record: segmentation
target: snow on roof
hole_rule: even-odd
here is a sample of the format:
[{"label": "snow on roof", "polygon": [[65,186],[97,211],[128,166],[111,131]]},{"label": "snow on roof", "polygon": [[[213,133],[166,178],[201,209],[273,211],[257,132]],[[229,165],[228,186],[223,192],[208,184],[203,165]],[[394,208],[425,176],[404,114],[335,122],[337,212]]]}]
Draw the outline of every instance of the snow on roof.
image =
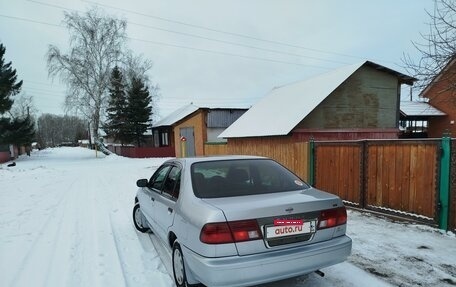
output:
[{"label": "snow on roof", "polygon": [[218,136],[223,138],[286,135],[308,114],[351,75],[362,66],[365,62],[343,67],[313,78],[280,87],[274,89],[223,132]]},{"label": "snow on roof", "polygon": [[195,112],[199,109],[199,107],[194,105],[192,103],[190,104],[185,106],[177,110],[159,121],[153,125],[153,127],[168,126],[170,126],[186,117],[191,114]]},{"label": "snow on roof", "polygon": [[202,106],[191,103],[173,112],[159,121],[153,125],[153,128],[163,126],[170,126],[174,124],[200,109],[200,108],[213,109],[233,109],[231,110],[238,109],[246,110],[250,107],[247,105],[234,105],[230,106],[210,105],[206,105]]},{"label": "snow on roof", "polygon": [[400,107],[401,113],[405,115],[406,116],[442,116],[446,115],[445,113],[425,102],[407,101],[401,101],[400,103]]},{"label": "snow on roof", "polygon": [[412,84],[416,79],[367,60],[363,62],[343,67],[318,76],[274,89],[223,132],[218,136],[222,138],[245,137],[272,136],[286,135],[316,107],[351,75],[363,66],[368,66],[381,71],[395,75],[401,83]]}]

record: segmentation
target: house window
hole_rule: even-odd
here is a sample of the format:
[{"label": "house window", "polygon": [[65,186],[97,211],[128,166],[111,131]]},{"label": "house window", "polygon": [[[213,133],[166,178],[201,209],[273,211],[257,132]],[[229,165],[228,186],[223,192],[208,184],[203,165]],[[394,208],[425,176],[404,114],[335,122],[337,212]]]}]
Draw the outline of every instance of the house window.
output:
[{"label": "house window", "polygon": [[162,132],[161,135],[161,146],[169,146],[169,143],[168,132]]}]

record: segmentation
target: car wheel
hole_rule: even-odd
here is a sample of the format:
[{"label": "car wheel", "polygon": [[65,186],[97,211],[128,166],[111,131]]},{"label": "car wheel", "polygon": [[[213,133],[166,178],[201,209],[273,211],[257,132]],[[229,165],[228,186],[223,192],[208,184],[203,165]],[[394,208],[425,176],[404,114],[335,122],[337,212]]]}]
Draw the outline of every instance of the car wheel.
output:
[{"label": "car wheel", "polygon": [[143,233],[150,232],[150,230],[146,225],[145,227],[144,223],[146,220],[144,216],[141,211],[139,203],[136,203],[133,209],[133,221],[136,229],[141,232]]},{"label": "car wheel", "polygon": [[188,286],[185,269],[184,262],[184,260],[181,248],[178,242],[176,240],[173,245],[172,254],[173,272],[175,283],[177,287],[184,287]]}]

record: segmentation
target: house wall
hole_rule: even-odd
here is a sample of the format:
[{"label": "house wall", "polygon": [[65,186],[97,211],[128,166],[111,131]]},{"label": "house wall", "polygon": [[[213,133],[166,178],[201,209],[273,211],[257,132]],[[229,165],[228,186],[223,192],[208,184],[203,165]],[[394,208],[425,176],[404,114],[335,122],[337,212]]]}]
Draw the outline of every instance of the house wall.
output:
[{"label": "house wall", "polygon": [[[298,124],[297,129],[332,129],[355,128],[398,128],[399,112],[400,86],[396,76],[383,72],[367,66],[363,66],[351,76],[311,112],[302,122]],[[313,96],[311,95],[302,95],[305,96]]]},{"label": "house wall", "polygon": [[226,139],[222,138],[218,138],[218,136],[227,128],[207,128],[207,142],[226,142]]},{"label": "house wall", "polygon": [[177,124],[173,127],[174,144],[176,153],[176,157],[180,157],[182,156],[180,136],[180,128],[193,128],[194,130],[195,156],[204,156],[204,144],[207,140],[207,130],[205,122],[205,116],[206,112],[202,110],[198,110],[198,111]]},{"label": "house wall", "polygon": [[448,69],[442,72],[424,92],[422,96],[429,99],[429,104],[430,104],[443,112],[447,114],[447,116],[438,117],[429,119],[428,133],[428,137],[434,137],[432,138],[440,137],[445,133],[450,133],[453,137],[456,136],[456,98],[454,94],[455,92],[447,89],[453,86],[456,80],[456,63],[453,64],[449,65]]}]

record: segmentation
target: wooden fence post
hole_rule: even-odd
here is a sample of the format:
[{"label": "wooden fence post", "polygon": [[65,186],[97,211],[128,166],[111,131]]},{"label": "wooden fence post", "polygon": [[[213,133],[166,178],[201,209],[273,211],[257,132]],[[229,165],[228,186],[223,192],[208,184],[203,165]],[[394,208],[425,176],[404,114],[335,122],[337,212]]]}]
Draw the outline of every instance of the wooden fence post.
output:
[{"label": "wooden fence post", "polygon": [[309,161],[308,170],[308,181],[311,186],[314,186],[315,182],[314,183],[315,164],[314,160],[315,152],[314,146],[315,144],[313,139],[310,139],[309,144],[309,150],[308,163]]}]

